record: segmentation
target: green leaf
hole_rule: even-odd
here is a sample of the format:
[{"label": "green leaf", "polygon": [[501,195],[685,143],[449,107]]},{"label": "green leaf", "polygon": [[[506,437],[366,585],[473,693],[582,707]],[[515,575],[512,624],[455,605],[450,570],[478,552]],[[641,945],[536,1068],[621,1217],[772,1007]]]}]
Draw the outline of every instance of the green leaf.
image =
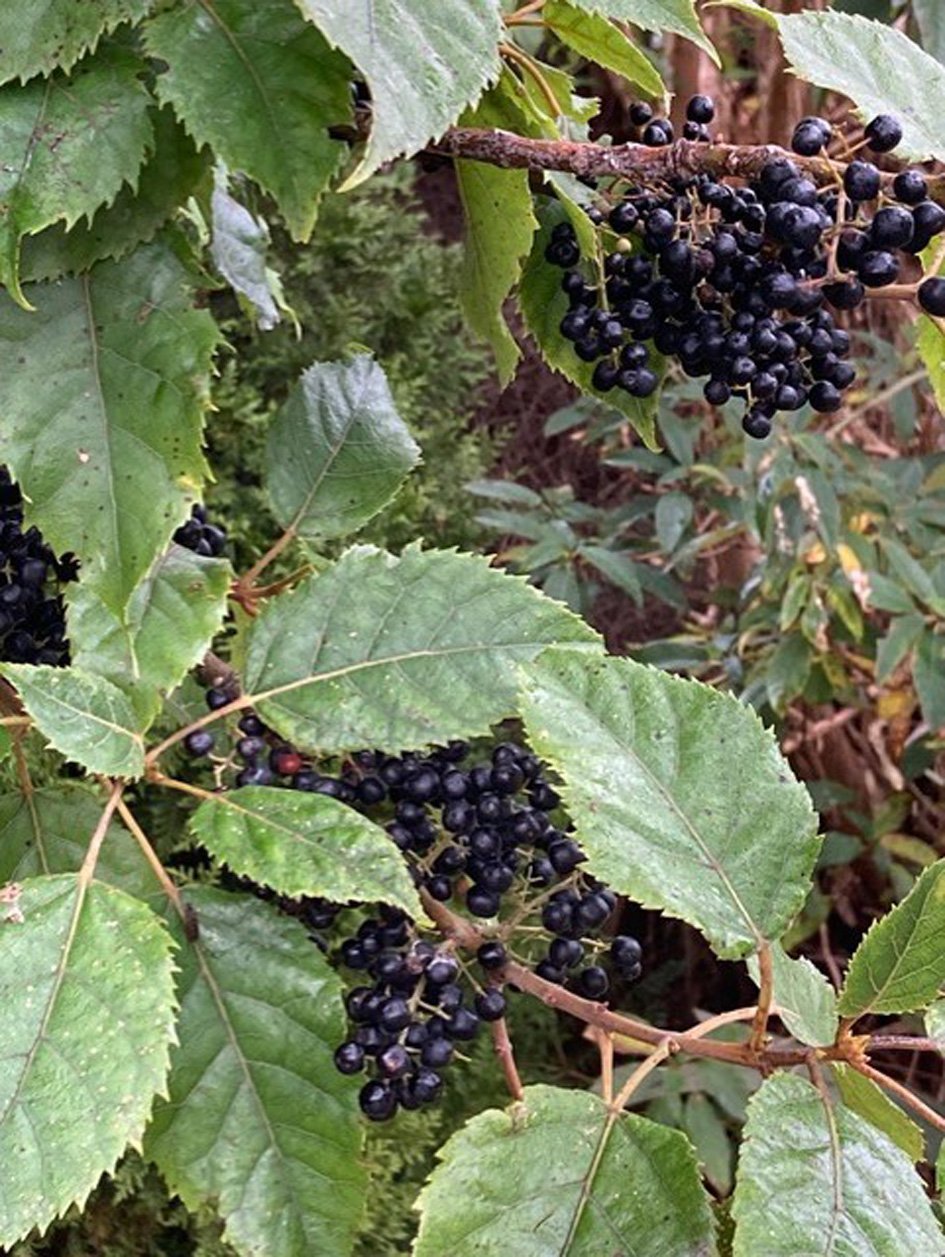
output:
[{"label": "green leaf", "polygon": [[372,104],[372,131],[360,164],[343,186],[349,190],[394,157],[413,155],[432,138],[437,138],[457,119],[465,107],[474,103],[488,83],[497,79],[500,68],[497,47],[503,33],[498,0],[438,0],[434,6],[426,0],[296,0],[302,10],[334,46],[344,51],[361,71],[370,89]]},{"label": "green leaf", "polygon": [[757,948],[761,940],[778,938],[804,901],[817,852],[816,821],[807,792],[793,777],[772,736],[749,708],[699,682],[685,681],[624,658],[589,656],[551,649],[526,669],[522,711],[534,750],[564,776],[563,798],[589,860],[585,868],[620,893],[690,922],[702,930],[720,956],[735,958]]},{"label": "green leaf", "polygon": [[740,1156],[732,1212],[737,1221],[733,1257],[879,1257],[902,1257],[906,1254],[934,1254],[942,1248],[942,1237],[920,1180],[907,1156],[885,1135],[854,1112],[826,1101],[812,1084],[799,1076],[779,1073],[767,1080],[749,1103],[749,1114]]},{"label": "green leaf", "polygon": [[153,152],[140,172],[135,189],[124,185],[112,203],[97,210],[90,224],[83,220],[68,230],[60,222],[22,241],[20,268],[22,281],[41,281],[90,270],[99,261],[124,257],[135,247],[153,239],[159,230],[196,189],[207,169],[206,153],[199,152],[170,109],[153,107],[149,112],[154,133]]},{"label": "green leaf", "polygon": [[318,201],[346,156],[346,145],[330,138],[327,127],[348,122],[350,115],[350,67],[303,18],[290,0],[196,0],[155,15],[144,29],[148,53],[167,62],[167,70],[156,79],[158,96],[171,103],[197,143],[210,145],[229,169],[243,171],[275,198],[295,240],[307,239],[315,223]]},{"label": "green leaf", "polygon": [[922,314],[916,320],[917,335],[916,344],[920,359],[925,367],[934,395],[936,404],[940,412],[945,412],[945,336],[936,323],[926,315]]},{"label": "green leaf", "polygon": [[5,416],[4,454],[28,501],[28,517],[57,551],[74,550],[83,562],[83,580],[94,585],[111,611],[121,616],[133,592],[200,491],[205,465],[201,449],[201,426],[217,332],[211,314],[191,308],[194,296],[184,267],[165,243],[140,248],[122,263],[102,262],[87,276],[29,289],[38,312],[28,315],[0,297],[0,344],[18,369],[0,374],[0,410]]},{"label": "green leaf", "polygon": [[524,580],[501,573],[480,556],[423,550],[412,546],[400,558],[366,548],[349,551],[332,567],[270,604],[253,623],[249,636],[243,686],[263,718],[285,737],[305,747],[339,751],[371,745],[413,747],[486,732],[492,723],[516,712],[516,666],[532,658],[549,642],[568,643],[598,652],[598,637],[580,619],[542,595]]},{"label": "green leaf", "polygon": [[345,362],[315,364],[302,373],[300,381],[274,419],[268,436],[266,482],[274,513],[281,524],[307,540],[321,540],[347,535],[361,527],[393,498],[421,453],[397,411],[383,370],[370,356],[361,354]]},{"label": "green leaf", "polygon": [[229,193],[227,173],[218,167],[211,202],[212,230],[212,253],[214,265],[234,290],[246,298],[255,309],[258,328],[264,331],[272,330],[280,320],[280,312],[274,296],[273,283],[274,276],[267,266],[267,253],[270,242],[269,228],[264,219],[256,217]]},{"label": "green leaf", "polygon": [[127,695],[110,681],[72,667],[64,669],[54,667],[4,663],[0,667],[0,674],[14,684],[26,709],[49,744],[69,759],[74,760],[92,773],[128,778],[140,776],[144,769],[144,749],[138,718]]},{"label": "green leaf", "polygon": [[103,1173],[112,1169],[127,1145],[139,1142],[156,1092],[163,1088],[174,1029],[174,1003],[170,938],[148,907],[120,891],[94,881],[86,886],[72,874],[26,880],[19,903],[24,922],[3,924],[0,951],[0,998],[4,1013],[0,1030],[0,1153],[4,1169],[0,1187],[0,1244],[11,1245],[36,1226],[42,1229],[72,1202],[82,1203]]},{"label": "green leaf", "polygon": [[158,1101],[144,1149],[189,1209],[211,1201],[227,1224],[223,1239],[241,1252],[276,1257],[348,1257],[362,1209],[367,1180],[359,1158],[361,1140],[356,1099],[359,1081],[338,1074],[331,1055],[346,1033],[340,982],[300,926],[252,897],[195,887],[184,894],[199,924],[199,940],[181,946],[178,981],[181,1010],[178,1027],[179,1046],[172,1052],[168,1102]]},{"label": "green leaf", "polygon": [[[559,325],[568,308],[568,298],[561,288],[561,270],[545,261],[544,252],[555,224],[570,219],[565,208],[556,202],[549,202],[539,212],[540,227],[524,270],[519,290],[519,300],[522,316],[545,361],[589,396],[603,400],[626,417],[650,448],[658,448],[655,431],[656,397],[643,400],[633,398],[618,388],[604,395],[593,388],[591,382],[594,366],[579,359],[575,353],[573,344],[561,335]],[[651,361],[654,370],[661,371],[661,360],[651,346]]]},{"label": "green leaf", "polygon": [[[0,795],[0,885],[42,875],[75,872],[80,868],[91,836],[102,812],[103,804],[99,794],[86,785],[76,782],[59,782],[56,786],[44,787],[27,794],[14,793]],[[164,893],[130,833],[114,820],[109,826],[96,868],[96,878],[137,898],[149,900],[157,896],[156,907],[163,907]]]},{"label": "green leaf", "polygon": [[909,1158],[914,1163],[923,1159],[925,1151],[922,1131],[874,1082],[846,1063],[832,1061],[831,1066],[841,1098],[845,1106],[885,1133]]},{"label": "green leaf", "polygon": [[910,553],[905,546],[893,538],[887,536],[882,539],[882,548],[889,562],[892,572],[913,595],[933,609],[937,609],[941,605],[939,596],[932,578],[922,565]]},{"label": "green leaf", "polygon": [[506,1111],[489,1110],[474,1117],[438,1153],[439,1162],[417,1203],[422,1218],[413,1257],[550,1257],[601,1257],[605,1254],[629,1252],[638,1257],[713,1257],[717,1253],[711,1214],[690,1144],[680,1133],[636,1115],[609,1113],[605,1103],[591,1094],[539,1085],[526,1088],[522,1102]]},{"label": "green leaf", "polygon": [[659,497],[656,505],[655,518],[656,535],[660,546],[666,554],[671,554],[679,544],[693,516],[693,502],[689,494],[678,492],[671,492]]},{"label": "green leaf", "polygon": [[945,639],[928,631],[919,638],[913,669],[915,685],[924,716],[932,727],[937,729],[945,725]]},{"label": "green leaf", "polygon": [[758,18],[771,28],[777,30],[778,26],[779,15],[763,8],[756,0],[708,0],[707,8],[716,6],[732,8]]},{"label": "green leaf", "polygon": [[843,1017],[856,1018],[868,1013],[897,1013],[922,1009],[934,1000],[945,979],[945,949],[941,945],[945,929],[945,861],[939,861],[923,872],[906,898],[872,926],[857,948],[849,964],[839,1002],[839,1012]]},{"label": "green leaf", "polygon": [[938,0],[911,0],[911,9],[917,23],[923,48],[941,63],[945,64],[945,11]]},{"label": "green leaf", "polygon": [[732,1144],[728,1130],[713,1101],[707,1095],[697,1092],[686,1097],[683,1113],[683,1127],[694,1146],[697,1158],[707,1179],[714,1190],[722,1196],[727,1196],[732,1188],[734,1161]]},{"label": "green leaf", "polygon": [[528,254],[537,222],[533,214],[528,172],[523,170],[502,170],[480,162],[456,161],[456,178],[464,213],[465,235],[460,295],[466,320],[474,333],[488,342],[494,352],[500,384],[504,386],[513,378],[520,352],[502,313],[504,301],[520,277],[523,258]]},{"label": "green leaf", "polygon": [[195,837],[238,875],[248,877],[290,897],[319,896],[337,902],[381,902],[400,907],[415,919],[425,916],[403,857],[383,828],[334,798],[287,789],[247,787],[215,795],[201,803],[189,822]]},{"label": "green leaf", "polygon": [[580,0],[548,0],[541,12],[542,20],[564,43],[582,56],[624,77],[650,97],[661,98],[665,95],[665,87],[659,73],[644,53],[639,50],[631,40],[608,19],[580,8]]},{"label": "green leaf", "polygon": [[916,611],[916,604],[899,582],[874,571],[869,573],[869,602],[871,607],[897,614],[909,614]]},{"label": "green leaf", "polygon": [[[837,1001],[834,991],[826,977],[805,957],[793,958],[787,955],[780,943],[770,945],[774,980],[774,998],[780,1018],[793,1036],[801,1042],[814,1046],[827,1046],[834,1043],[838,1026]],[[759,984],[759,967],[757,957],[751,957],[748,962],[749,971],[754,981]]]},{"label": "green leaf", "polygon": [[914,161],[945,157],[945,143],[938,120],[945,111],[945,68],[901,31],[865,17],[831,10],[827,12],[806,12],[779,18],[779,28],[786,56],[794,70],[810,83],[845,94],[856,104],[856,112],[864,122],[881,113],[891,113],[900,120],[904,138],[896,150],[899,157]]},{"label": "green leaf", "polygon": [[914,647],[924,631],[925,625],[924,617],[917,613],[898,616],[891,621],[886,635],[879,640],[877,648],[876,667],[876,680],[881,683],[887,680],[909,651]]},{"label": "green leaf", "polygon": [[203,557],[173,543],[133,592],[124,621],[113,614],[96,591],[82,580],[69,591],[68,626],[74,666],[107,679],[120,688],[133,692],[141,721],[149,723],[160,708],[162,696],[172,690],[202,658],[225,616],[231,569],[225,560]]},{"label": "green leaf", "polygon": [[681,35],[695,43],[707,53],[716,65],[720,64],[717,52],[706,36],[697,17],[693,0],[570,0],[575,6],[616,20],[629,22],[647,30],[659,32],[668,31]]},{"label": "green leaf", "polygon": [[153,136],[148,113],[149,98],[138,77],[143,65],[126,51],[114,48],[88,60],[70,76],[58,72],[48,79],[36,79],[23,86],[11,84],[0,90],[0,133],[3,137],[4,158],[0,170],[0,280],[19,304],[30,307],[17,279],[21,238],[62,220],[67,228],[113,200],[124,184],[134,184]]},{"label": "green leaf", "polygon": [[594,545],[581,545],[580,555],[603,575],[606,579],[629,595],[639,607],[643,604],[643,593],[639,575],[640,566],[625,553]]},{"label": "green leaf", "polygon": [[810,675],[812,656],[811,647],[800,632],[792,632],[782,637],[767,662],[764,679],[768,700],[775,711],[783,711],[788,701],[802,691]]},{"label": "green leaf", "polygon": [[945,999],[938,999],[929,1006],[924,1015],[924,1021],[926,1034],[938,1043],[940,1052],[945,1053]]},{"label": "green leaf", "polygon": [[93,4],[76,4],[74,0],[42,0],[42,3],[22,5],[9,4],[0,9],[0,84],[17,78],[23,83],[39,75],[49,75],[53,69],[69,70],[87,51],[94,50],[101,37],[123,22],[137,20],[145,14],[150,6],[150,0],[98,0]]}]

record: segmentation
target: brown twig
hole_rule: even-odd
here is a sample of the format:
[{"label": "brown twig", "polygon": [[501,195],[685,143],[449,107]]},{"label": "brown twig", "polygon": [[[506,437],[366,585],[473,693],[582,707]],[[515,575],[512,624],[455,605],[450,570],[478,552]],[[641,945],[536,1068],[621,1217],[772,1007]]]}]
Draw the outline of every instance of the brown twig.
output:
[{"label": "brown twig", "polygon": [[771,1011],[774,979],[772,957],[770,944],[765,941],[758,947],[759,981],[759,998],[752,1025],[749,1041],[749,1048],[757,1054],[761,1053],[765,1045],[768,1019]]},{"label": "brown twig", "polygon": [[121,782],[109,782],[111,789],[108,799],[94,831],[78,874],[78,885],[80,890],[84,890],[92,880],[104,839],[115,811],[118,808],[125,785]]},{"label": "brown twig", "polygon": [[881,1087],[897,1097],[902,1103],[910,1108],[935,1129],[945,1133],[945,1118],[927,1105],[904,1085],[863,1061],[851,1058],[848,1063],[860,1073],[869,1078]]},{"label": "brown twig", "polygon": [[514,1100],[521,1101],[524,1096],[524,1090],[517,1068],[514,1053],[505,1018],[489,1023],[493,1041],[494,1050],[502,1066],[509,1092]]},{"label": "brown twig", "polygon": [[132,835],[171,903],[183,922],[187,925],[189,918],[189,912],[183,902],[178,887],[174,884],[147,837],[123,799],[119,797],[117,804],[119,814]]}]

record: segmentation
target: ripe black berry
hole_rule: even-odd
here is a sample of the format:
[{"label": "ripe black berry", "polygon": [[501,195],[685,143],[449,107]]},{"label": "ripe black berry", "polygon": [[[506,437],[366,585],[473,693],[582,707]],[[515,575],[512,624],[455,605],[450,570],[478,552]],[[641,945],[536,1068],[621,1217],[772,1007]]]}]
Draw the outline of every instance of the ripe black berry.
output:
[{"label": "ripe black berry", "polygon": [[337,1069],[342,1073],[348,1075],[359,1072],[364,1067],[365,1054],[364,1049],[356,1043],[350,1041],[340,1045],[334,1054],[334,1062]]},{"label": "ripe black berry", "polygon": [[899,264],[893,253],[882,250],[868,252],[861,258],[858,268],[858,277],[867,288],[879,288],[895,282],[899,275]]},{"label": "ripe black berry", "polygon": [[213,747],[215,742],[214,735],[207,730],[200,729],[188,734],[183,743],[188,753],[196,757],[201,757],[207,755]]},{"label": "ripe black berry", "polygon": [[929,314],[940,317],[945,315],[945,278],[931,277],[922,281],[917,292],[918,301],[922,308]]},{"label": "ripe black berry", "polygon": [[859,202],[873,200],[879,193],[881,184],[880,173],[877,167],[871,163],[859,160],[854,160],[849,164],[844,174],[844,188],[847,195],[851,200]]},{"label": "ripe black berry", "polygon": [[686,117],[689,121],[701,124],[707,124],[712,122],[715,116],[715,106],[711,97],[702,94],[693,96],[687,103]]},{"label": "ripe black berry", "polygon": [[477,950],[476,957],[482,967],[487,970],[494,970],[502,967],[507,962],[507,955],[505,947],[498,941],[491,940],[482,944]]},{"label": "ripe black berry", "polygon": [[359,1105],[365,1116],[374,1121],[384,1121],[390,1119],[394,1114],[397,1108],[397,1098],[395,1092],[390,1084],[372,1080],[364,1085],[359,1094]]},{"label": "ripe black berry", "polygon": [[928,188],[926,180],[919,170],[910,169],[902,171],[896,175],[893,184],[893,191],[899,201],[910,206],[916,205],[926,197]]},{"label": "ripe black berry", "polygon": [[791,144],[793,151],[804,156],[815,156],[829,142],[832,131],[830,124],[823,119],[816,117],[808,117],[798,123],[793,134]]},{"label": "ripe black berry", "polygon": [[898,120],[890,115],[879,115],[870,121],[865,128],[865,137],[868,145],[873,151],[883,153],[893,150],[900,142],[902,138],[902,127]]},{"label": "ripe black berry", "polygon": [[914,232],[913,216],[907,209],[896,206],[890,206],[879,210],[874,216],[869,231],[870,241],[874,248],[881,249],[903,248],[911,242]]}]

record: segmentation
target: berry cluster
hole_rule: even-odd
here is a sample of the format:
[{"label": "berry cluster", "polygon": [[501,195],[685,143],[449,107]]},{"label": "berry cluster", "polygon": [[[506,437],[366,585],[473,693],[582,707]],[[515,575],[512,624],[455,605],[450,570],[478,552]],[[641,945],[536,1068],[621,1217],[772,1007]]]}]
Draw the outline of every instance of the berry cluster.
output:
[{"label": "berry cluster", "polygon": [[77,578],[78,562],[70,552],[57,557],[35,526],[23,530],[23,503],[21,491],[5,467],[0,467],[0,660],[65,667],[69,661],[69,644],[67,640],[63,600],[60,593],[60,586]]},{"label": "berry cluster", "polygon": [[[458,741],[425,754],[390,755],[374,750],[352,754],[336,775],[319,772],[307,758],[278,738],[252,711],[240,716],[235,746],[223,764],[237,769],[234,785],[271,785],[329,795],[382,823],[430,905],[452,903],[473,918],[476,949],[466,956],[455,941],[434,941],[401,911],[387,908],[364,920],[334,950],[342,966],[371,978],[348,993],[347,1006],[353,1030],[334,1055],[338,1069],[347,1074],[370,1071],[360,1097],[363,1113],[378,1121],[437,1098],[443,1085],[440,1070],[452,1061],[458,1045],[474,1039],[482,1025],[505,1015],[504,968],[511,958],[533,964],[537,975],[595,1001],[606,998],[615,979],[628,984],[641,976],[642,947],[632,936],[600,937],[619,913],[616,895],[582,870],[586,857],[558,815],[560,799],[536,756],[509,741],[495,746],[487,759],[470,763],[470,746]],[[322,946],[332,946],[320,936],[334,927],[344,906],[310,899],[295,908]],[[202,728],[189,734],[184,743],[192,755],[203,756],[213,750],[214,736]],[[216,711],[237,696],[227,687],[207,691],[207,704]]]},{"label": "berry cluster", "polygon": [[192,506],[191,516],[173,533],[173,542],[204,557],[219,557],[223,553],[227,538],[226,530],[222,526],[209,522],[206,508],[199,504]]},{"label": "berry cluster", "polygon": [[[704,174],[691,178],[666,177],[657,187],[630,186],[606,207],[587,211],[603,236],[601,276],[592,282],[584,271],[576,233],[570,221],[557,224],[546,250],[546,261],[565,269],[562,286],[570,302],[559,329],[582,361],[595,364],[591,383],[601,393],[617,388],[638,399],[650,396],[658,386],[651,348],[678,361],[687,376],[707,377],[703,396],[716,407],[734,397],[746,401],[743,428],[750,437],[767,437],[777,411],[795,411],[807,404],[820,413],[836,411],[855,377],[848,333],[837,327],[832,311],[854,309],[873,291],[898,282],[904,257],[914,257],[945,229],[945,209],[929,198],[925,177],[917,170],[902,170],[888,186],[872,161],[854,160],[827,187],[818,187],[793,160],[783,156],[765,162],[756,177],[735,185]],[[794,130],[793,149],[804,158],[821,154],[833,135],[828,122],[808,117]],[[672,125],[638,104],[630,113],[644,143],[656,147],[673,142]],[[865,143],[876,152],[889,152],[902,134],[897,120],[882,115],[866,127]],[[699,95],[689,102],[685,137],[704,142],[714,110],[710,99]],[[930,314],[945,314],[945,280],[930,277],[917,286],[918,301]]]}]

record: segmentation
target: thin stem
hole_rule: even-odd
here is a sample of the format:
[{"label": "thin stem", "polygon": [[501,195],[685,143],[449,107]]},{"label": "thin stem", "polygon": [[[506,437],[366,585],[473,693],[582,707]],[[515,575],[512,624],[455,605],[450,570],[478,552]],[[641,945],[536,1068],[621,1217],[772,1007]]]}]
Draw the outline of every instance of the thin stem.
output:
[{"label": "thin stem", "polygon": [[255,584],[259,576],[287,547],[295,538],[298,532],[295,523],[289,525],[275,542],[238,581],[237,585],[240,590],[248,592]]},{"label": "thin stem", "polygon": [[830,440],[868,412],[872,408],[883,405],[901,392],[914,386],[926,378],[926,372],[924,368],[915,371],[895,381],[846,415],[831,426],[826,432],[826,438]]},{"label": "thin stem", "polygon": [[78,874],[78,888],[83,891],[92,880],[104,839],[115,811],[119,805],[125,786],[123,782],[112,782],[109,797],[90,840],[89,845]]},{"label": "thin stem", "polygon": [[151,780],[157,785],[183,792],[203,800],[214,800],[218,798],[217,794],[202,787],[197,786],[187,782],[168,777],[163,774],[156,772],[151,775]]},{"label": "thin stem", "polygon": [[603,1099],[609,1106],[613,1100],[614,1066],[614,1045],[612,1036],[595,1027],[588,1028],[599,1050],[601,1065],[601,1086]]},{"label": "thin stem", "polygon": [[181,897],[178,887],[174,884],[147,837],[123,799],[119,797],[117,806],[119,814],[136,841],[141,851],[158,880],[162,888],[183,922],[188,923],[189,915]]},{"label": "thin stem", "polygon": [[760,1053],[764,1046],[767,1029],[767,1024],[772,1005],[774,976],[770,944],[765,941],[758,948],[759,976],[759,998],[753,1021],[749,1042],[749,1047],[756,1053]]},{"label": "thin stem", "polygon": [[505,25],[510,25],[515,24],[544,7],[545,0],[526,0],[528,1],[512,13],[504,18]]},{"label": "thin stem", "polygon": [[513,44],[502,42],[499,46],[499,51],[502,56],[520,66],[534,81],[549,107],[553,118],[559,118],[561,111],[560,105],[551,88],[538,66],[531,57]]},{"label": "thin stem", "polygon": [[32,723],[32,718],[27,715],[15,715],[0,718],[0,726],[9,727],[29,727]]},{"label": "thin stem", "polygon": [[490,1023],[490,1028],[493,1041],[494,1050],[501,1063],[509,1091],[514,1100],[521,1101],[524,1095],[524,1091],[515,1061],[513,1047],[510,1039],[506,1022],[504,1017]]},{"label": "thin stem", "polygon": [[151,769],[156,762],[165,751],[185,738],[191,733],[229,715],[242,710],[251,705],[251,699],[243,695],[215,711],[211,711],[171,734],[145,755],[145,769]]},{"label": "thin stem", "polygon": [[649,1074],[655,1070],[661,1063],[678,1050],[678,1043],[671,1037],[667,1037],[654,1050],[630,1075],[617,1095],[610,1104],[611,1109],[619,1113],[625,1108],[632,1095]]},{"label": "thin stem", "polygon": [[927,1105],[910,1091],[906,1086],[863,1061],[850,1057],[848,1062],[852,1067],[894,1095],[935,1129],[945,1133],[945,1118]]},{"label": "thin stem", "polygon": [[915,1052],[922,1052],[927,1051],[941,1054],[945,1046],[940,1042],[928,1037],[901,1035],[885,1035],[880,1033],[869,1036],[868,1049],[871,1053],[876,1051],[899,1050]]}]

